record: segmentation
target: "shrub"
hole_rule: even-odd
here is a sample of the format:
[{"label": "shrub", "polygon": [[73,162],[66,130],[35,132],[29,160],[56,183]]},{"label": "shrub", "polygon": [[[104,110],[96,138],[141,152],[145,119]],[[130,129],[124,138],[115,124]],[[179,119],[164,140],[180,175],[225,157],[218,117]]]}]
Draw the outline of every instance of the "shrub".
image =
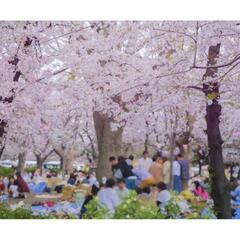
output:
[{"label": "shrub", "polygon": [[102,219],[107,218],[107,216],[108,210],[104,207],[102,206],[97,197],[95,197],[86,205],[87,211],[83,214],[82,218],[85,219]]},{"label": "shrub", "polygon": [[49,170],[53,173],[59,174],[61,171],[62,170],[58,167],[52,167],[47,170]]},{"label": "shrub", "polygon": [[36,218],[33,215],[31,210],[23,208],[18,208],[14,210],[12,210],[11,214],[13,219],[29,219]]},{"label": "shrub", "polygon": [[138,199],[137,194],[135,191],[131,191],[128,197],[125,198],[121,204],[117,207],[113,218],[118,219],[160,219],[164,218],[164,215],[160,213],[160,209],[153,203],[149,202],[150,203],[143,203]]},{"label": "shrub", "polygon": [[12,168],[0,167],[0,176],[7,177],[13,176],[14,174],[14,169]]},{"label": "shrub", "polygon": [[33,215],[32,211],[28,209],[22,208],[18,208],[14,210],[11,209],[4,205],[5,204],[0,203],[0,219],[50,219],[57,218],[52,215],[41,216],[37,216]]},{"label": "shrub", "polygon": [[181,213],[181,209],[178,203],[179,199],[178,200],[178,196],[176,192],[172,191],[171,194],[171,199],[162,207],[161,208],[161,212],[169,219],[173,219],[180,218]]},{"label": "shrub", "polygon": [[37,167],[36,166],[32,166],[30,167],[26,167],[24,170],[25,172],[30,173],[34,173],[36,171]]},{"label": "shrub", "polygon": [[0,203],[0,219],[12,219],[12,213],[11,209],[9,209],[4,205]]}]

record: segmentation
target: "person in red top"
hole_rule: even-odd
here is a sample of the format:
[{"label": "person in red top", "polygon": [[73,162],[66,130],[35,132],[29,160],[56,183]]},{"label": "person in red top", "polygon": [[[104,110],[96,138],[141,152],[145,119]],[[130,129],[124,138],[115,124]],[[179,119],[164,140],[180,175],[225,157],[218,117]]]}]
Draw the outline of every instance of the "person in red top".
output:
[{"label": "person in red top", "polygon": [[198,181],[196,181],[194,182],[195,188],[193,191],[194,195],[200,197],[205,200],[208,200],[208,193],[201,185]]},{"label": "person in red top", "polygon": [[19,172],[16,173],[17,178],[16,182],[18,186],[19,190],[19,192],[29,192],[29,188],[27,184],[21,175],[21,173]]},{"label": "person in red top", "polygon": [[2,191],[3,193],[5,189],[4,180],[3,182],[3,178],[4,177],[0,176],[0,194]]}]

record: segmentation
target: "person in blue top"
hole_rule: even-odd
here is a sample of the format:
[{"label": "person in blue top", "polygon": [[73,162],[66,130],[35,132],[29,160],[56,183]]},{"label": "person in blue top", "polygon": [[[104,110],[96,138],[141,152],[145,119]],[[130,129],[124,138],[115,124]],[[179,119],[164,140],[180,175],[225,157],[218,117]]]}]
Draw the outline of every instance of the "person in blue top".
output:
[{"label": "person in blue top", "polygon": [[236,202],[238,202],[239,205],[240,203],[240,181],[238,181],[237,185],[233,191],[231,191],[231,195]]},{"label": "person in blue top", "polygon": [[74,173],[71,173],[69,178],[67,182],[67,184],[74,185],[75,185],[76,181],[76,175],[75,177]]},{"label": "person in blue top", "polygon": [[183,190],[187,190],[188,189],[189,173],[189,161],[187,159],[183,158],[183,156],[179,153],[176,157],[176,159],[179,163],[181,167],[181,176],[182,186]]}]

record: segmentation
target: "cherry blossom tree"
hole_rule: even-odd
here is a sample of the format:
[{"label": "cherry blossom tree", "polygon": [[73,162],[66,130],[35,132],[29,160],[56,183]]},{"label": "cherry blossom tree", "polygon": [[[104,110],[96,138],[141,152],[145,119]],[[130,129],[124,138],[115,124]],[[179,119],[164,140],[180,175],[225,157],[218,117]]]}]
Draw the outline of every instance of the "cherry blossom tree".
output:
[{"label": "cherry blossom tree", "polygon": [[160,149],[168,149],[172,160],[176,149],[188,158],[192,158],[192,153],[196,145],[207,146],[212,183],[212,195],[219,218],[230,218],[230,204],[229,185],[224,174],[224,165],[222,149],[236,138],[239,127],[239,87],[238,80],[240,67],[239,44],[240,25],[238,22],[170,21],[147,22],[129,21],[120,22],[116,21],[56,22],[0,22],[0,53],[1,84],[0,95],[0,155],[15,145],[17,153],[30,150],[41,155],[41,162],[54,150],[60,157],[64,169],[72,171],[73,163],[80,153],[90,154],[92,158],[98,158],[97,177],[111,176],[111,168],[108,159],[111,155],[125,154],[123,146],[128,144],[141,146],[146,149],[150,146]]}]

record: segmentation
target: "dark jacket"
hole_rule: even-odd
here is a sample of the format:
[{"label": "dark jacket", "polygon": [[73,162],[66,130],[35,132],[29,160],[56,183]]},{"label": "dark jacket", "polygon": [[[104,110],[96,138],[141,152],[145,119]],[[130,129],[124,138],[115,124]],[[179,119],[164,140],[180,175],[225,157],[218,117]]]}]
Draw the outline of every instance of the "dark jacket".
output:
[{"label": "dark jacket", "polygon": [[185,159],[183,160],[178,160],[179,163],[181,167],[181,179],[186,180],[190,179],[189,178],[189,161]]},{"label": "dark jacket", "polygon": [[118,162],[118,164],[112,167],[113,174],[118,170],[120,170],[123,177],[123,178],[127,178],[131,176],[135,176],[134,175],[132,171],[132,166],[131,166],[128,164],[127,164],[126,160],[122,160]]}]

